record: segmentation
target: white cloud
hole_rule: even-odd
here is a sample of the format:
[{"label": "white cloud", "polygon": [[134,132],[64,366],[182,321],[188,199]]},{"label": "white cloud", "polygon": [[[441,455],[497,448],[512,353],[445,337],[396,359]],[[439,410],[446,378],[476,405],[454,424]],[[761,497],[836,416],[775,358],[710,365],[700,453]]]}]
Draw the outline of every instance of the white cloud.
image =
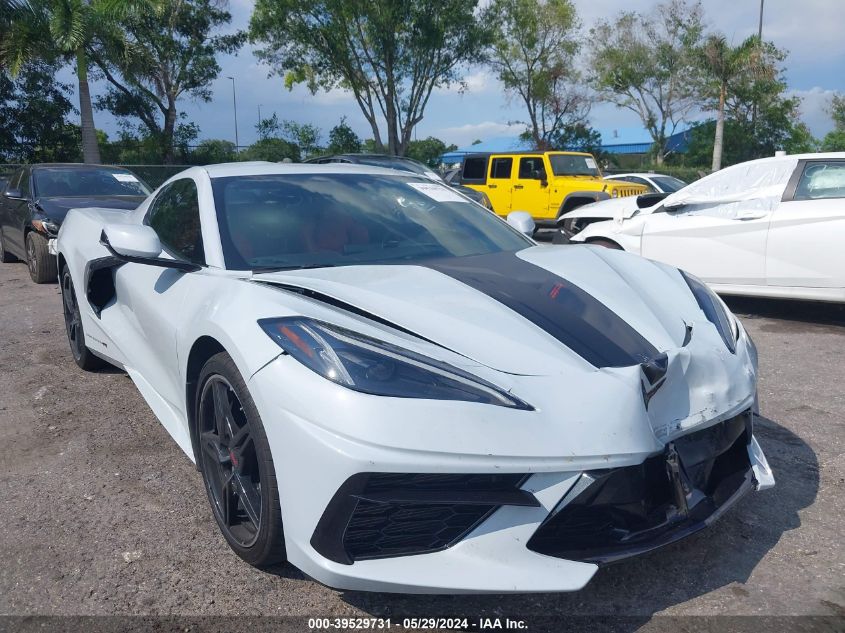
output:
[{"label": "white cloud", "polygon": [[821,137],[833,129],[833,122],[829,110],[831,99],[838,91],[816,87],[806,90],[792,90],[788,92],[789,97],[794,96],[801,98],[801,118],[808,126],[814,135]]},{"label": "white cloud", "polygon": [[525,125],[510,122],[506,123],[490,121],[483,122],[443,128],[436,130],[435,135],[442,139],[447,143],[454,143],[460,147],[468,145],[477,139],[486,140],[494,137],[507,136],[517,136],[525,130]]}]

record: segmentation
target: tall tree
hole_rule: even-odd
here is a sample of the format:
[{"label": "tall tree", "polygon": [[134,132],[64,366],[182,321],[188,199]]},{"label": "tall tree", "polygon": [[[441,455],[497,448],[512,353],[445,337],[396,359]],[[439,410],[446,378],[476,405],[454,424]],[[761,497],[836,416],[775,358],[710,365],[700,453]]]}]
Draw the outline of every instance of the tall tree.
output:
[{"label": "tall tree", "polygon": [[[486,42],[487,30],[476,17],[476,0],[257,0],[250,24],[250,39],[263,45],[255,54],[277,74],[283,76],[288,87],[304,81],[313,93],[321,89],[345,88],[351,92],[372,130],[376,149],[398,155],[405,155],[414,128],[422,119],[432,91],[437,87],[459,81],[461,63],[473,61]],[[386,127],[386,140],[379,129],[382,121]]]},{"label": "tall tree", "polygon": [[441,157],[443,154],[457,149],[457,145],[446,145],[442,140],[430,136],[425,139],[410,141],[407,156],[416,160],[424,164],[433,169],[438,168],[441,164]]},{"label": "tall tree", "polygon": [[489,7],[486,18],[496,26],[493,40],[488,49],[488,62],[508,92],[522,100],[526,108],[528,117],[526,124],[529,136],[535,148],[547,149],[562,128],[584,121],[589,111],[590,103],[580,85],[581,78],[575,67],[575,56],[579,48],[579,21],[571,0],[494,0]]},{"label": "tall tree", "polygon": [[697,87],[699,70],[696,53],[702,32],[702,9],[699,1],[669,0],[659,5],[649,14],[623,13],[615,22],[601,21],[591,31],[591,62],[594,86],[602,99],[632,111],[638,115],[653,140],[656,163],[662,164],[668,151],[667,141],[698,103]]},{"label": "tall tree", "polygon": [[332,154],[351,153],[357,153],[361,151],[362,145],[362,141],[350,126],[346,122],[346,116],[341,118],[340,122],[329,131],[327,151]]},{"label": "tall tree", "polygon": [[822,141],[821,146],[822,151],[845,151],[845,95],[837,94],[832,97],[830,105],[828,110],[833,120],[834,125],[834,129],[826,135]]},{"label": "tall tree", "polygon": [[43,162],[74,161],[80,159],[79,128],[68,123],[66,118],[75,111],[68,97],[71,86],[56,81],[57,66],[34,60],[22,67],[16,78],[0,72],[0,160],[15,162]]},{"label": "tall tree", "polygon": [[136,10],[140,0],[19,0],[14,0],[6,3],[6,19],[8,27],[0,40],[0,63],[8,67],[13,75],[17,75],[27,62],[38,60],[54,63],[58,60],[75,61],[77,77],[83,154],[85,162],[100,163],[100,154],[95,129],[88,77],[89,66],[88,49],[97,36],[99,30],[116,19],[121,18]]},{"label": "tall tree", "polygon": [[117,116],[138,118],[148,136],[156,139],[161,149],[160,159],[169,164],[174,162],[174,144],[179,131],[179,99],[186,94],[201,101],[209,101],[211,97],[210,83],[221,73],[216,54],[234,52],[242,43],[243,35],[216,35],[215,31],[231,22],[231,14],[221,8],[217,0],[159,0],[154,8],[129,15],[97,41],[90,56],[110,85],[109,92],[98,100],[98,107],[108,110]]},{"label": "tall tree", "polygon": [[754,76],[771,77],[775,74],[774,64],[764,55],[762,46],[756,36],[749,37],[738,46],[732,47],[723,35],[714,34],[707,37],[701,49],[701,60],[704,73],[704,95],[709,98],[714,92],[718,95],[715,104],[717,113],[711,170],[716,171],[721,168],[722,159],[726,105],[729,95],[736,83]]}]

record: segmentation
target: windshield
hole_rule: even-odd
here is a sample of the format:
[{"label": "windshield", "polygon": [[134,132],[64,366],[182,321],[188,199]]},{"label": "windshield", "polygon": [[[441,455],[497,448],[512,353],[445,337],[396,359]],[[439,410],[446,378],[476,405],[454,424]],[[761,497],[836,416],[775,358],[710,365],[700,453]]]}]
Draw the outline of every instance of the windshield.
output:
[{"label": "windshield", "polygon": [[412,175],[325,174],[324,173],[218,177],[212,182],[221,241],[227,269],[246,270],[306,268],[357,264],[410,263],[430,258],[469,256],[504,251],[516,251],[532,246],[532,242],[482,207],[468,200],[445,185]]},{"label": "windshield", "polygon": [[150,192],[149,188],[133,174],[125,169],[102,167],[54,166],[56,167],[38,167],[33,173],[36,195],[40,197],[78,197],[101,196],[147,196]]},{"label": "windshield", "polygon": [[570,176],[579,175],[601,177],[595,160],[592,156],[584,155],[550,154],[549,158],[554,175],[559,176]]},{"label": "windshield", "polygon": [[665,193],[673,193],[688,185],[687,183],[677,178],[666,176],[650,176],[651,180]]}]

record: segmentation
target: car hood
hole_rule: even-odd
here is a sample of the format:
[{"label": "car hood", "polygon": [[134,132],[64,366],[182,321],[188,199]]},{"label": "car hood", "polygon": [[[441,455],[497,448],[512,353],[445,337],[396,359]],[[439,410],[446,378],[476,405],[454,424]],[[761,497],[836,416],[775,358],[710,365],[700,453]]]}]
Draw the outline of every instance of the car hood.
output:
[{"label": "car hood", "polygon": [[44,216],[57,224],[62,222],[70,209],[94,207],[127,210],[134,210],[147,198],[143,196],[92,196],[88,197],[40,197],[34,203],[41,211]]},{"label": "car hood", "polygon": [[548,375],[564,373],[576,367],[590,372],[605,366],[635,366],[658,354],[684,346],[688,324],[701,317],[701,311],[677,270],[627,253],[581,245],[557,247],[532,247],[519,252],[454,258],[413,265],[380,265],[350,266],[257,274],[252,280],[304,291],[334,307],[365,313],[501,372],[523,375]]},{"label": "car hood", "polygon": [[624,217],[638,209],[635,196],[625,197],[605,200],[579,206],[574,210],[562,215],[562,218],[570,219],[577,218],[603,218],[612,219],[621,215]]}]

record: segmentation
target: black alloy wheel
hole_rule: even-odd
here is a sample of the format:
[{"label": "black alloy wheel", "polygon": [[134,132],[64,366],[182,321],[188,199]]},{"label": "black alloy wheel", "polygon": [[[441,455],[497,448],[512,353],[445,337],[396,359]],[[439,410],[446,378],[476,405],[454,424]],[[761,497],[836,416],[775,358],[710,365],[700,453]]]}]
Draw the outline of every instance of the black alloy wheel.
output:
[{"label": "black alloy wheel", "polygon": [[268,443],[254,404],[233,361],[227,354],[221,353],[211,359],[202,371],[197,402],[198,460],[215,519],[228,543],[239,556],[254,566],[265,567],[284,561],[284,543],[276,480]]},{"label": "black alloy wheel", "polygon": [[80,310],[77,301],[69,268],[65,266],[62,272],[61,279],[61,289],[63,305],[63,310],[67,336],[72,355],[77,365],[84,370],[93,370],[103,367],[107,363],[92,353],[86,345]]}]

